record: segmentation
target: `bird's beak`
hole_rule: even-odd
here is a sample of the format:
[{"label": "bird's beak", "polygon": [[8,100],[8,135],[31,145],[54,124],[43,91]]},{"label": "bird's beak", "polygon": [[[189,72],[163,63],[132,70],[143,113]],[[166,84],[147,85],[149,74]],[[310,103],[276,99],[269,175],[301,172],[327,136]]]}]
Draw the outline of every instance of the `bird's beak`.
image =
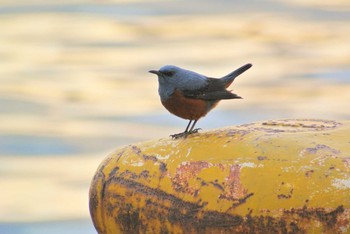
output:
[{"label": "bird's beak", "polygon": [[151,70],[148,72],[158,75],[162,75],[162,73],[156,70]]}]

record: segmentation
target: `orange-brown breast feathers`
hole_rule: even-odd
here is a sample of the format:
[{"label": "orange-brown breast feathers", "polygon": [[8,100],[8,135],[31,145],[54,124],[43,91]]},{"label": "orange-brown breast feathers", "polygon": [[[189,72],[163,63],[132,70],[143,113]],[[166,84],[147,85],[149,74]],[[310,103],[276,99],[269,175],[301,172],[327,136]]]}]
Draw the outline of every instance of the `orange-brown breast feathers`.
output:
[{"label": "orange-brown breast feathers", "polygon": [[177,90],[175,90],[175,91],[167,100],[163,101],[162,102],[163,106],[170,112],[175,115],[182,118],[190,120],[197,120],[202,117],[206,115],[209,111],[217,105],[218,101],[210,102],[200,99],[191,98],[185,97],[181,91]]}]

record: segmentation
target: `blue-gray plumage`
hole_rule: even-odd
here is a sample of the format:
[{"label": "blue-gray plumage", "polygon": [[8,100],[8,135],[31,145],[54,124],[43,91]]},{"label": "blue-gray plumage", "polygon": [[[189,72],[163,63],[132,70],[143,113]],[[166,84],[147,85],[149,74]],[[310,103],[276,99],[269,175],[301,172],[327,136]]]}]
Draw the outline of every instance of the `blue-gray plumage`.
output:
[{"label": "blue-gray plumage", "polygon": [[[149,72],[156,74],[158,78],[159,87],[158,90],[162,104],[168,111],[182,118],[190,120],[185,131],[183,133],[172,135],[175,138],[188,135],[198,131],[198,129],[193,129],[198,119],[204,116],[217,105],[220,100],[227,99],[233,99],[242,98],[230,91],[226,90],[234,80],[238,76],[247,70],[253,65],[249,64],[246,64],[225,76],[218,79],[205,76],[192,71],[188,70],[172,65],[168,65],[164,66],[158,70],[150,70]],[[195,121],[190,128],[191,121]]]},{"label": "blue-gray plumage", "polygon": [[158,90],[161,100],[164,101],[177,89],[182,91],[187,90],[194,90],[202,88],[208,84],[207,78],[203,75],[196,73],[192,71],[186,70],[173,65],[166,65],[161,68],[157,71],[159,84]]}]

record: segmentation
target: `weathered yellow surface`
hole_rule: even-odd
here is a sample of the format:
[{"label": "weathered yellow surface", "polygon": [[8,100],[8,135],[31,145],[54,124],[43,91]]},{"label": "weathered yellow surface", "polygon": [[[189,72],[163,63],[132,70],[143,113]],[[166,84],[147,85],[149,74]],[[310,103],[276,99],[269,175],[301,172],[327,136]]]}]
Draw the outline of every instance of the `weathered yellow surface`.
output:
[{"label": "weathered yellow surface", "polygon": [[298,120],[280,120],[255,123],[215,130],[191,135],[187,138],[177,139],[166,138],[127,146],[116,151],[107,157],[98,168],[90,188],[90,211],[95,226],[99,233],[230,233],[234,232],[257,233],[350,233],[350,121]]}]

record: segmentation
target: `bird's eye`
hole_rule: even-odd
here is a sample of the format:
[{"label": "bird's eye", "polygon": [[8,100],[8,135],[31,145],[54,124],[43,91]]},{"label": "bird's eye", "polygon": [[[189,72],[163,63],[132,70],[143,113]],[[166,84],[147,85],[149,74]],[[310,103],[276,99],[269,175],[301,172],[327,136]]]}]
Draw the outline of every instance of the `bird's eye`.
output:
[{"label": "bird's eye", "polygon": [[163,74],[169,77],[173,76],[174,74],[174,72],[172,71],[164,71]]}]

